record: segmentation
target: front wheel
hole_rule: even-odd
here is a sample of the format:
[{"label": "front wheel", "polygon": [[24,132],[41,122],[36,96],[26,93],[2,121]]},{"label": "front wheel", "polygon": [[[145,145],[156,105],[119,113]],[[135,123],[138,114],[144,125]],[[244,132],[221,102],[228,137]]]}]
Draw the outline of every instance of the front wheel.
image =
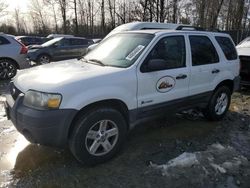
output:
[{"label": "front wheel", "polygon": [[204,109],[203,113],[205,117],[209,120],[216,121],[220,120],[224,117],[227,112],[230,105],[231,97],[231,92],[229,88],[225,86],[222,86],[217,89],[212,96],[208,105],[206,109]]},{"label": "front wheel", "polygon": [[114,109],[110,108],[97,108],[99,109],[92,110],[80,117],[76,123],[74,128],[70,136],[69,145],[71,151],[76,158],[79,162],[88,165],[93,165],[104,162],[112,158],[121,148],[125,140],[127,131],[127,127],[126,122],[124,118],[120,112]]}]

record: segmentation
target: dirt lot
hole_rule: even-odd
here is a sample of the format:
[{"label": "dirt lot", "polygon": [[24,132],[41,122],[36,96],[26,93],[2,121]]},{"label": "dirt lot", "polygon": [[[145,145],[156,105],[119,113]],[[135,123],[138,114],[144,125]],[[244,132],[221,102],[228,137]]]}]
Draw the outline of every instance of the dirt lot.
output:
[{"label": "dirt lot", "polygon": [[[250,91],[245,90],[233,95],[232,103],[228,115],[220,122],[208,122],[198,113],[181,114],[162,120],[148,122],[138,126],[129,134],[127,143],[122,152],[114,159],[104,164],[93,167],[89,167],[81,166],[72,156],[68,150],[58,150],[51,148],[30,144],[16,131],[11,122],[6,120],[5,115],[0,104],[0,187],[23,187],[27,188],[40,187],[100,187],[104,188],[117,187],[199,187],[219,187],[217,188],[228,187],[232,188],[239,187],[250,187]],[[5,93],[7,83],[0,83],[0,93]],[[0,100],[5,100],[2,96]]]}]

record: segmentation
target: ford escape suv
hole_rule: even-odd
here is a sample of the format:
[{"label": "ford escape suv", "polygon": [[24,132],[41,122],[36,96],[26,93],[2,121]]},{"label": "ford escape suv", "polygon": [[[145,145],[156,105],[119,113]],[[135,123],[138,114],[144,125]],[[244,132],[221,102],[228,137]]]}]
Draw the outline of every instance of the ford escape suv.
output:
[{"label": "ford escape suv", "polygon": [[223,118],[228,110],[232,93],[239,87],[239,60],[232,40],[227,34],[207,32],[187,31],[139,30],[141,31],[129,31],[115,34],[104,41],[82,59],[49,64],[18,73],[11,85],[11,95],[7,95],[6,111],[17,129],[22,134],[31,142],[50,146],[63,147],[68,146],[76,159],[82,163],[90,165],[101,163],[111,158],[120,150],[128,132],[138,121],[188,109],[195,107],[200,108],[207,119],[215,121]]}]

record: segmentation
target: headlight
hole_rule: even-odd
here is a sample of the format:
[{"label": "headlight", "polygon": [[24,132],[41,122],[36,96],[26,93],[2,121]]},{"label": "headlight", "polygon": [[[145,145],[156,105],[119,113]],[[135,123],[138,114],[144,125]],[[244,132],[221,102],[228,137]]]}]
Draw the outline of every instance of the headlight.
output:
[{"label": "headlight", "polygon": [[26,106],[37,109],[41,110],[50,109],[58,109],[60,105],[62,97],[60,94],[54,94],[46,93],[30,90],[29,91],[25,93],[23,104]]}]

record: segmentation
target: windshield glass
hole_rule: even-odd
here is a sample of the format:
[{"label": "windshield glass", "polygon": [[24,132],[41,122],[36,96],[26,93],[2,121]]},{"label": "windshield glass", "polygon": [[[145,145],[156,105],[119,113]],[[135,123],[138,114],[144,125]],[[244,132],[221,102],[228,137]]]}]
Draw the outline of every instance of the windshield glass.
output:
[{"label": "windshield glass", "polygon": [[59,37],[61,38],[57,38],[47,41],[49,42],[46,42],[40,46],[47,47],[54,44],[64,38]]},{"label": "windshield glass", "polygon": [[117,34],[112,36],[105,40],[101,43],[92,51],[85,56],[85,59],[90,61],[94,59],[96,62],[97,60],[100,62],[104,65],[109,66],[122,67],[126,68],[133,64],[138,58],[143,51],[151,41],[153,39],[154,35],[150,34],[138,33],[120,33],[122,34]]}]

